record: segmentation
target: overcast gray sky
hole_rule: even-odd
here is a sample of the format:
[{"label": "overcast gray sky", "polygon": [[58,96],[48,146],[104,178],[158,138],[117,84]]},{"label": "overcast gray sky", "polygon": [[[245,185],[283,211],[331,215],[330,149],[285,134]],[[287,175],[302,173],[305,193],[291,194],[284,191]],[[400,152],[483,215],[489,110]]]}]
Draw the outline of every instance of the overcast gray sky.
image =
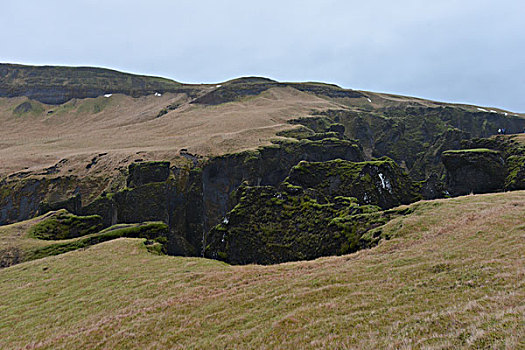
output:
[{"label": "overcast gray sky", "polygon": [[283,81],[319,81],[335,83],[343,87],[416,96],[437,100],[468,103],[505,108],[518,112],[525,112],[525,2],[521,0],[400,0],[396,1],[378,0],[279,0],[240,1],[236,0],[142,0],[84,0],[72,1],[46,0],[0,0],[0,62],[36,64],[101,66],[129,72],[162,76],[189,83],[218,82],[241,76],[260,75]]}]

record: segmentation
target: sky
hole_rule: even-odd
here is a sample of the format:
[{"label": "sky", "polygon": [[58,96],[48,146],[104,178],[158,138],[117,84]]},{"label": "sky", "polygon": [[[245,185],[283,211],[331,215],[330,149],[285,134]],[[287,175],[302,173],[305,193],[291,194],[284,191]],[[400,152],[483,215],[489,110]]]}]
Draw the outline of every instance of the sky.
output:
[{"label": "sky", "polygon": [[516,112],[525,112],[525,2],[518,0],[358,0],[261,0],[257,1],[223,0],[147,0],[76,0],[0,0],[0,62],[46,65],[95,66],[142,74],[162,76],[186,83],[215,83],[242,76],[262,76],[281,81],[318,81],[336,84],[345,88],[393,93],[450,102],[466,103],[507,109]]}]

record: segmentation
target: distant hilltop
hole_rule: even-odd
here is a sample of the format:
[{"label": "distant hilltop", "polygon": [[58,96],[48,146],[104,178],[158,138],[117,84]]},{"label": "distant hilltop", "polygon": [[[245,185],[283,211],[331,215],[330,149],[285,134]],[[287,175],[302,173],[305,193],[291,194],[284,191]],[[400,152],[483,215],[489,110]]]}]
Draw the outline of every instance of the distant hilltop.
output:
[{"label": "distant hilltop", "polygon": [[73,98],[87,98],[100,96],[109,93],[120,93],[136,97],[152,94],[156,92],[184,92],[188,87],[184,88],[182,84],[165,78],[128,74],[109,69],[86,67],[32,66],[13,64],[0,64],[0,97],[13,97],[24,96],[48,104],[61,104]]}]

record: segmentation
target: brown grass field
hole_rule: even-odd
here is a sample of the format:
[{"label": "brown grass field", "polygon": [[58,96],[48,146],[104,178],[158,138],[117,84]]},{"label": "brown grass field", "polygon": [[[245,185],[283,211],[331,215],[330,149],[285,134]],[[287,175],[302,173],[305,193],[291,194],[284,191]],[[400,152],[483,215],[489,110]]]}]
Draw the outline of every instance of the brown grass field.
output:
[{"label": "brown grass field", "polygon": [[[15,113],[16,106],[29,100],[25,97],[9,98],[0,98],[0,178],[16,172],[37,172],[62,160],[61,173],[82,175],[86,172],[85,168],[96,154],[108,153],[92,170],[108,173],[137,159],[177,161],[180,149],[185,148],[191,153],[206,156],[230,153],[270,144],[277,132],[294,127],[286,122],[301,117],[311,116],[313,112],[330,109],[360,109],[371,110],[388,106],[403,105],[439,106],[448,104],[409,97],[361,91],[369,98],[333,99],[300,91],[290,87],[274,87],[256,96],[246,97],[239,101],[212,106],[191,104],[187,95],[168,93],[159,97],[152,95],[136,98],[116,93],[108,98],[101,96],[96,98],[74,99],[57,106],[31,101],[32,110],[23,114]],[[160,111],[170,105],[179,106],[158,118]],[[215,86],[202,85],[203,91],[213,90]],[[475,106],[457,105],[473,111],[477,110]]]},{"label": "brown grass field", "polygon": [[[71,170],[78,174],[95,154],[107,151],[109,161],[114,166],[130,157],[169,159],[175,158],[182,147],[193,153],[204,155],[217,155],[252,148],[269,143],[278,131],[291,128],[287,120],[307,115],[313,111],[338,107],[336,103],[290,88],[274,88],[255,97],[216,106],[190,105],[184,95],[166,94],[161,97],[151,96],[136,98],[123,95],[114,95],[108,98],[101,97],[79,100],[72,100],[57,107],[34,102],[34,111],[23,115],[13,113],[14,108],[28,98],[0,98],[0,166],[0,176],[23,170],[36,170],[53,165],[62,159],[69,159]],[[160,117],[156,117],[160,110],[173,103],[179,103],[180,107]]]},{"label": "brown grass field", "polygon": [[322,348],[359,349],[525,349],[525,191],[517,191],[413,203],[413,214],[395,219],[386,225],[385,232],[393,237],[375,248],[344,256],[269,266],[231,266],[212,260],[151,255],[140,239],[119,239],[74,252],[24,263],[0,270],[0,349],[63,349],[82,348],[105,349],[299,349]]}]

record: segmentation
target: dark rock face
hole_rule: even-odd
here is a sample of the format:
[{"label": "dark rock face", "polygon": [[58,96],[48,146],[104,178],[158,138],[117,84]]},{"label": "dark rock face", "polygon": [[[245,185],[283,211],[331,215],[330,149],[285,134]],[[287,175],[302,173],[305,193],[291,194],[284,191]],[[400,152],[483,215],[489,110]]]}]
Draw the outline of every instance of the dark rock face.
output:
[{"label": "dark rock face", "polygon": [[[516,116],[485,112],[473,112],[461,108],[445,107],[392,107],[376,111],[372,113],[341,110],[332,110],[319,113],[317,118],[302,118],[291,122],[303,125],[312,132],[319,133],[328,132],[330,124],[337,123],[344,125],[345,129],[344,135],[349,139],[357,140],[362,147],[367,157],[377,157],[388,156],[406,169],[414,180],[424,180],[434,173],[441,177],[445,172],[441,159],[442,152],[447,150],[465,148],[461,145],[461,141],[476,138],[486,138],[497,134],[499,128],[505,128],[508,133],[522,133],[525,127],[525,119]],[[484,146],[477,146],[481,148],[493,148]]]},{"label": "dark rock face", "polygon": [[446,189],[445,183],[436,175],[438,174],[433,174],[426,180],[421,182],[421,187],[420,192],[424,200],[429,200],[443,198],[449,194]]},{"label": "dark rock face", "polygon": [[31,111],[32,110],[32,106],[30,102],[26,101],[15,107],[14,112],[14,113],[19,114],[23,114]]},{"label": "dark rock face", "polygon": [[503,190],[505,182],[506,174],[505,163],[503,158],[499,152],[487,149],[469,149],[471,150],[449,151],[443,152],[442,159],[447,171],[447,186],[451,195],[463,195],[471,193],[485,193]]},{"label": "dark rock face", "polygon": [[[25,220],[31,218],[47,209],[52,210],[66,208],[74,210],[78,207],[75,199],[67,199],[75,196],[76,184],[77,180],[73,175],[60,178],[25,178],[18,180],[12,180],[8,182],[0,183],[0,225]],[[60,203],[55,206],[54,203]]]},{"label": "dark rock face", "polygon": [[342,159],[356,161],[363,160],[363,155],[358,145],[351,141],[335,139],[325,139],[320,141],[282,142],[270,147],[263,147],[258,150],[223,156],[214,158],[203,166],[202,178],[203,194],[203,203],[206,215],[204,222],[204,231],[211,229],[233,207],[230,194],[245,181],[251,185],[268,185],[275,186],[287,176],[290,169],[301,160],[316,161],[326,161],[336,159]]},{"label": "dark rock face", "polygon": [[141,163],[134,163],[129,166],[129,175],[127,181],[127,187],[136,187],[141,186],[145,184],[156,182],[162,182],[166,181],[170,173],[170,168],[169,170],[170,162],[145,162]]},{"label": "dark rock face", "polygon": [[321,162],[301,162],[291,170],[287,182],[292,185],[299,186],[309,191],[309,195],[321,203],[337,196],[355,197],[359,204],[371,204],[386,209],[403,204],[408,204],[420,199],[417,187],[392,159],[382,160],[357,163],[340,160]]},{"label": "dark rock face", "polygon": [[237,192],[238,203],[222,222],[210,231],[206,238],[205,256],[223,260],[235,264],[257,263],[268,264],[297,260],[312,259],[322,256],[344,254],[370,246],[375,240],[362,237],[367,232],[385,223],[394,212],[383,212],[378,205],[384,208],[415,201],[419,198],[416,187],[393,161],[389,160],[357,163],[339,160],[315,163],[301,162],[292,169],[288,178],[276,188],[271,186],[242,186]]},{"label": "dark rock face", "polygon": [[[278,185],[288,174],[289,170],[301,160],[324,161],[338,158],[359,161],[363,160],[361,149],[353,141],[334,139],[325,139],[317,141],[283,142],[256,150],[212,158],[206,161],[200,161],[190,169],[170,169],[170,162],[148,162],[132,164],[121,188],[111,191],[105,190],[102,194],[86,203],[77,189],[84,180],[65,177],[34,179],[29,178],[19,181],[13,181],[1,187],[0,216],[1,224],[27,219],[38,213],[65,208],[76,215],[101,215],[104,228],[119,223],[132,223],[148,221],[161,221],[169,225],[171,234],[167,247],[169,254],[190,255],[201,255],[205,233],[220,222],[222,218],[236,204],[230,195],[244,182],[253,185]],[[87,183],[93,180],[85,179]]]},{"label": "dark rock face", "polygon": [[480,138],[465,140],[461,141],[461,147],[467,151],[470,149],[488,149],[499,152],[499,153],[504,160],[504,167],[505,177],[503,189],[506,190],[520,190],[525,189],[525,146],[516,141],[513,136],[500,136],[502,135],[489,138]]}]

